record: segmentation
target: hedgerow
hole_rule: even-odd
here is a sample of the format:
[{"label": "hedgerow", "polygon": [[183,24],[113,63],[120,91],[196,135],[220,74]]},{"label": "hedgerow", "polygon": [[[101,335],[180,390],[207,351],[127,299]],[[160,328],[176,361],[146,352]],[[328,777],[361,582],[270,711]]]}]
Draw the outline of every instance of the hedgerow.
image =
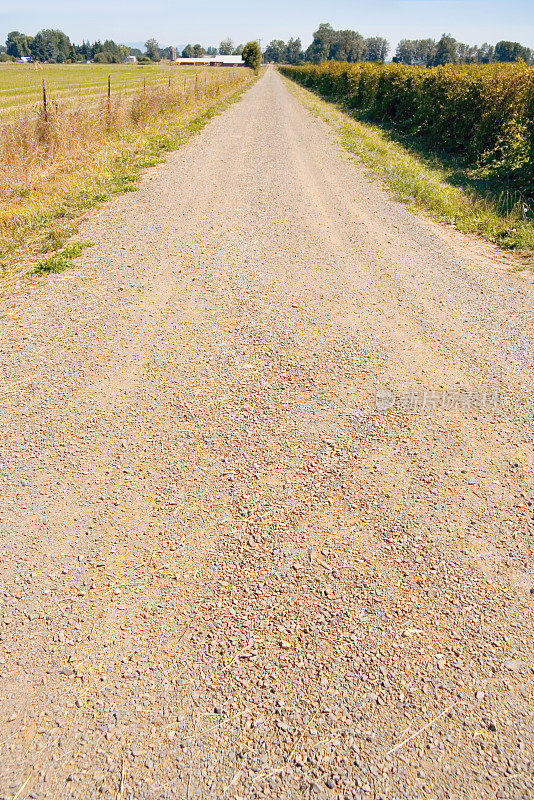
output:
[{"label": "hedgerow", "polygon": [[534,194],[534,68],[521,63],[481,65],[449,65],[432,68],[387,64],[325,62],[319,65],[285,66],[280,68],[284,74],[328,99],[339,101],[373,121],[392,125],[404,134],[419,140],[432,149],[461,156],[466,164],[512,176],[519,176],[523,191],[531,199]]}]

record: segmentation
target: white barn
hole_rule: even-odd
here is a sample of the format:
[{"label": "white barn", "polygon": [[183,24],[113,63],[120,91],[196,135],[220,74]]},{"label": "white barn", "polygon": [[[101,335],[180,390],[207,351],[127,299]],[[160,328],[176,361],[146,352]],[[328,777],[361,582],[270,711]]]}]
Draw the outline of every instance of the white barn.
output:
[{"label": "white barn", "polygon": [[185,58],[177,57],[173,63],[181,65],[189,65],[222,66],[226,65],[231,66],[239,66],[244,65],[244,61],[240,55],[216,55],[214,56],[210,56],[195,58]]}]

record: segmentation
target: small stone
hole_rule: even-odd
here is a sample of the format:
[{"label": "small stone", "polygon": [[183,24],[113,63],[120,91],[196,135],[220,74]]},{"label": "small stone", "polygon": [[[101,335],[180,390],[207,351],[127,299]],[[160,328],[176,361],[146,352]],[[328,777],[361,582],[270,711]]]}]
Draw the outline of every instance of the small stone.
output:
[{"label": "small stone", "polygon": [[519,672],[521,665],[520,659],[515,658],[511,658],[513,659],[508,659],[503,663],[503,667],[508,670],[514,672]]},{"label": "small stone", "polygon": [[310,790],[317,795],[322,794],[322,789],[317,783],[313,782],[310,785]]},{"label": "small stone", "polygon": [[222,708],[218,706],[215,706],[213,710],[213,713],[218,714],[222,714]]},{"label": "small stone", "polygon": [[283,639],[280,643],[280,647],[283,649],[290,649],[291,645],[290,643],[284,640]]},{"label": "small stone", "polygon": [[68,667],[64,667],[59,670],[59,674],[70,677],[74,675],[74,671],[72,668]]},{"label": "small stone", "polygon": [[485,696],[485,695],[484,691],[480,690],[478,690],[475,695],[476,699],[479,700],[483,700]]},{"label": "small stone", "polygon": [[487,726],[489,731],[492,732],[496,732],[496,727],[494,723],[493,722],[489,722]]}]

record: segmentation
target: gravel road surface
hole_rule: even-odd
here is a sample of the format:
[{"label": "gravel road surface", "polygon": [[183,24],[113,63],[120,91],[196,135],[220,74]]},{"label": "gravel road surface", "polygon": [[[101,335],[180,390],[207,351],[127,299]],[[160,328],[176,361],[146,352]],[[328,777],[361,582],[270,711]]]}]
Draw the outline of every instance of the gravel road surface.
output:
[{"label": "gravel road surface", "polygon": [[3,307],[1,325],[0,558],[0,798],[158,800],[206,798],[348,798],[352,800],[533,798],[533,766],[534,286],[510,274],[493,249],[410,213],[365,176],[324,125],[301,106],[272,69],[190,143],[146,174],[139,191],[104,205],[85,222],[80,237],[94,242],[70,271],[44,279]]}]

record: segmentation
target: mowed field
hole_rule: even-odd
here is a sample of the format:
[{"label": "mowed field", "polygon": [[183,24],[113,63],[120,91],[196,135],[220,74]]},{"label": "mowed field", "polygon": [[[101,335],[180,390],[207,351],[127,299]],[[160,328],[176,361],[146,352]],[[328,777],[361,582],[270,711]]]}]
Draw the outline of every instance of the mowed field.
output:
[{"label": "mowed field", "polygon": [[100,96],[107,92],[108,78],[110,74],[112,92],[133,92],[143,86],[146,80],[147,86],[163,85],[178,78],[194,75],[200,69],[193,67],[179,67],[167,63],[162,65],[83,64],[67,64],[63,65],[43,64],[15,64],[8,63],[0,65],[0,115],[3,116],[29,108],[41,101],[43,78],[53,97],[64,100],[89,96]]}]

